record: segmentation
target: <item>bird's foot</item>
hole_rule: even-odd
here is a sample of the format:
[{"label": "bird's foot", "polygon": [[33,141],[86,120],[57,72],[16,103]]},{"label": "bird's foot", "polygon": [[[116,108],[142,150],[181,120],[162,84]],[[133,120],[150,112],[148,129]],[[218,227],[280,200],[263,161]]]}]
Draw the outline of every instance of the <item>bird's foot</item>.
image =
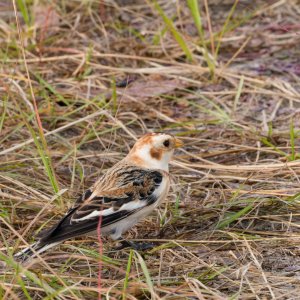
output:
[{"label": "bird's foot", "polygon": [[156,245],[154,243],[146,242],[135,242],[124,240],[120,240],[120,246],[115,249],[117,250],[121,250],[125,248],[131,248],[137,251],[144,251],[152,248]]}]

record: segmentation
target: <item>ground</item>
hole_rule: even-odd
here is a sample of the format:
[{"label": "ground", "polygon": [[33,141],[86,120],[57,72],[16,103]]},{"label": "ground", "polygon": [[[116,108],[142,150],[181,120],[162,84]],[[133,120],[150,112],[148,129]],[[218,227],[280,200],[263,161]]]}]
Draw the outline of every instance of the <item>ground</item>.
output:
[{"label": "ground", "polygon": [[[38,1],[3,1],[0,5],[0,156],[0,260],[5,262],[0,269],[0,299],[159,299],[300,299],[300,232],[299,228],[300,172],[299,152],[300,100],[300,4],[297,0],[239,1],[203,0],[198,3],[193,0],[119,1]],[[171,166],[172,186],[167,201],[157,211],[126,234],[127,239],[155,242],[156,247],[143,253],[127,249],[116,251],[116,243],[108,239],[99,242],[97,237],[85,237],[71,240],[48,252],[29,266],[16,265],[12,254],[34,241],[35,234],[61,217],[79,195],[110,167],[124,157],[138,136],[151,131],[169,132],[183,139],[185,146],[176,152]]]}]

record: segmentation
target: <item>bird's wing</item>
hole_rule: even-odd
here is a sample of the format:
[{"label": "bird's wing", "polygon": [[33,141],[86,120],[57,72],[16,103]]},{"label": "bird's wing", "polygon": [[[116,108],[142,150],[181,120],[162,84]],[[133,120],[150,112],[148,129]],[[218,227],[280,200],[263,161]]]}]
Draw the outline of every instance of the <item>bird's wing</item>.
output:
[{"label": "bird's wing", "polygon": [[157,201],[160,195],[158,190],[162,182],[165,175],[163,171],[145,169],[134,166],[126,166],[110,170],[104,177],[100,178],[93,187],[85,192],[76,202],[74,207],[70,209],[67,213],[56,225],[40,234],[39,237],[43,242],[56,242],[64,240],[96,230],[100,219],[102,228],[117,222],[133,214],[147,206],[152,204]]}]

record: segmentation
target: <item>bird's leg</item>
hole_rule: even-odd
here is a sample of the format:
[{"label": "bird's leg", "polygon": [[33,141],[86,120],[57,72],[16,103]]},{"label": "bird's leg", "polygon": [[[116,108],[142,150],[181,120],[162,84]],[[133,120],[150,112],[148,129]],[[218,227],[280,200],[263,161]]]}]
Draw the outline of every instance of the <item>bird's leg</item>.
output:
[{"label": "bird's leg", "polygon": [[121,245],[115,249],[117,250],[121,250],[128,247],[133,249],[137,251],[144,251],[153,248],[155,245],[153,243],[141,242],[134,242],[122,239],[123,238],[119,238],[118,241],[119,241]]}]

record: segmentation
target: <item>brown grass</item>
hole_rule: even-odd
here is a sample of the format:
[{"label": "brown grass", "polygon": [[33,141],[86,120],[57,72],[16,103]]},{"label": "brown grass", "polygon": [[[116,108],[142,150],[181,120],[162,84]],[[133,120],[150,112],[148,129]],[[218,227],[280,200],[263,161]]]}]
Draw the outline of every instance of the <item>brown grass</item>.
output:
[{"label": "brown grass", "polygon": [[[33,241],[35,233],[61,217],[77,196],[108,168],[124,157],[137,138],[144,133],[152,131],[170,132],[184,139],[185,148],[177,152],[171,170],[173,185],[167,203],[125,235],[127,239],[153,241],[158,245],[154,249],[138,254],[129,250],[115,251],[112,240],[104,240],[104,251],[101,289],[102,299],[299,299],[300,290],[299,225],[300,173],[299,150],[300,119],[299,4],[295,1],[239,1],[227,20],[235,1],[200,1],[199,6],[201,13],[205,47],[201,44],[197,29],[185,1],[157,1],[192,54],[192,61],[188,60],[182,47],[152,1],[37,1],[27,5],[29,21],[16,2],[21,38],[18,32],[13,5],[10,1],[0,4],[0,112],[0,217],[1,221],[0,256],[8,265],[0,270],[0,299],[96,299],[100,296],[97,283],[99,258],[97,239],[85,238],[68,241],[25,268],[19,269],[10,256],[18,249]],[[216,66],[208,67],[207,58]]]}]

